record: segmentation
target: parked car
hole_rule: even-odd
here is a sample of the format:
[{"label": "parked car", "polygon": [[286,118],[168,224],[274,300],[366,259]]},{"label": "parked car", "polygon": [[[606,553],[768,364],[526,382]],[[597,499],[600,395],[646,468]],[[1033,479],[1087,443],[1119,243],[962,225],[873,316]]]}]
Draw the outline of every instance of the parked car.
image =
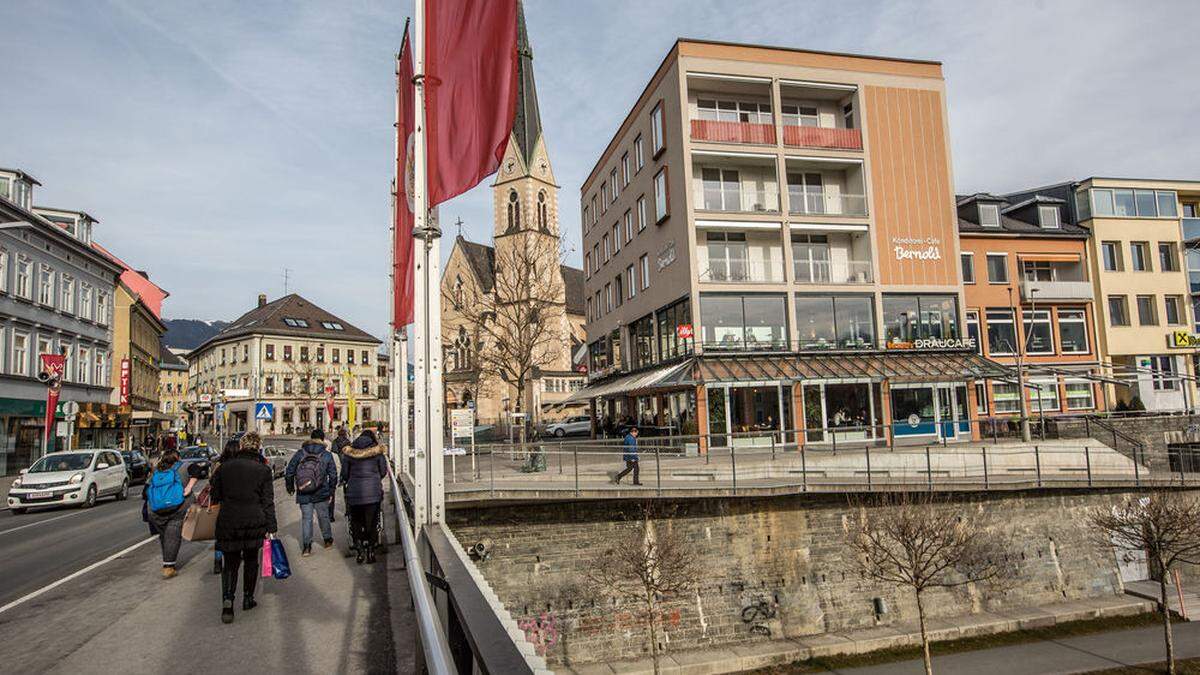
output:
[{"label": "parked car", "polygon": [[6,500],[13,514],[23,514],[29,507],[74,505],[86,508],[93,506],[100,497],[113,496],[118,500],[127,499],[130,480],[120,452],[112,449],[90,449],[50,453],[37,460],[30,468],[21,470],[21,474],[12,484]]},{"label": "parked car", "polygon": [[545,435],[549,436],[553,436],[561,438],[567,436],[589,436],[591,433],[591,418],[585,415],[583,416],[574,416],[562,421],[548,424],[545,429]]},{"label": "parked car", "polygon": [[263,448],[263,454],[272,470],[272,474],[276,478],[283,476],[285,472],[287,464],[295,450],[277,446],[268,446]]},{"label": "parked car", "polygon": [[127,475],[129,476],[130,484],[142,483],[146,482],[153,469],[149,460],[140,450],[134,450],[130,451],[123,451],[121,454],[126,466]]},{"label": "parked car", "polygon": [[200,471],[200,478],[207,478],[209,469],[214,461],[219,457],[219,454],[209,446],[205,445],[186,446],[179,451],[181,462],[186,465],[189,464],[198,464],[202,465]]}]

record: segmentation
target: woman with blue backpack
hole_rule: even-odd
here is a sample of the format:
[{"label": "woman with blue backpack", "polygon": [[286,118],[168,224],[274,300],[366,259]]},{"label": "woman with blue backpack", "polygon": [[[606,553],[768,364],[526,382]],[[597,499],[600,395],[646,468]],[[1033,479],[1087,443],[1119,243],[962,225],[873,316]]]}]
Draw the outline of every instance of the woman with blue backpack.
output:
[{"label": "woman with blue backpack", "polygon": [[191,492],[202,470],[198,465],[181,463],[178,451],[170,450],[163,453],[144,490],[144,498],[146,502],[146,515],[151,525],[157,530],[162,553],[162,578],[169,579],[177,575],[177,557],[182,541],[182,526],[191,498]]}]

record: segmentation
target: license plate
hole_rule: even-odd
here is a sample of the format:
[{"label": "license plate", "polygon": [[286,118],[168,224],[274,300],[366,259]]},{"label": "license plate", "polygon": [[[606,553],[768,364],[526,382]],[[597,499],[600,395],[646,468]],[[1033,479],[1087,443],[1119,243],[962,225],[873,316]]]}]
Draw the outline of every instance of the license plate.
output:
[{"label": "license plate", "polygon": [[51,492],[35,492],[30,494],[30,498],[35,499],[44,499],[51,498],[54,494]]}]

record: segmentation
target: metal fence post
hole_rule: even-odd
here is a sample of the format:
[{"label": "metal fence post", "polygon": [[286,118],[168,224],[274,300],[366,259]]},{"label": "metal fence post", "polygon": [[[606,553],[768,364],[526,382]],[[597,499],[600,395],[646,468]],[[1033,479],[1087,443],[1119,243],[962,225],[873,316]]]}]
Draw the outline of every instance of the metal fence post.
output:
[{"label": "metal fence post", "polygon": [[1176,455],[1178,456],[1179,472],[1181,481],[1180,485],[1183,486],[1185,481],[1184,470],[1184,461],[1183,452],[1181,448]]},{"label": "metal fence post", "polygon": [[714,449],[712,441],[712,434],[705,434],[706,444],[705,461],[705,465],[710,464],[710,457]]},{"label": "metal fence post", "polygon": [[925,447],[925,451],[927,463],[927,482],[928,490],[931,491],[933,486],[931,461],[930,448],[927,444]]},{"label": "metal fence post", "polygon": [[1085,460],[1087,472],[1087,476],[1088,486],[1091,487],[1093,483],[1091,463],[1090,460],[1090,451],[1089,447],[1085,444],[1084,450],[1085,454]]},{"label": "metal fence post", "polygon": [[806,463],[805,444],[801,444],[799,448],[800,452],[802,479],[802,491],[807,493],[807,474]]},{"label": "metal fence post", "polygon": [[771,437],[771,450],[772,462],[774,462],[776,458],[776,444],[775,439],[774,432],[772,432]]},{"label": "metal fence post", "polygon": [[558,454],[559,458],[559,462],[560,474],[561,476],[563,473],[563,441],[560,441],[559,446]]},{"label": "metal fence post", "polygon": [[865,451],[866,467],[867,484],[868,490],[872,490],[873,488],[871,472],[870,451],[870,446],[868,443],[864,448]]},{"label": "metal fence post", "polygon": [[1136,449],[1136,445],[1133,449],[1133,455],[1135,475],[1135,485],[1140,486],[1140,466],[1138,460],[1137,447]]},{"label": "metal fence post", "polygon": [[1090,417],[1084,416],[1085,430],[1085,438],[1091,438],[1090,429]]},{"label": "metal fence post", "polygon": [[837,437],[836,432],[831,432],[833,433],[828,432],[827,426],[825,433],[829,433],[832,440],[832,452],[836,457],[837,451]]},{"label": "metal fence post", "polygon": [[661,468],[660,449],[657,443],[654,447],[656,468],[657,495],[662,496]]},{"label": "metal fence post", "polygon": [[579,496],[580,492],[579,475],[579,467],[578,446],[573,446],[574,466],[575,495]]},{"label": "metal fence post", "polygon": [[732,471],[732,494],[736,496],[737,492],[736,460],[736,453],[734,445],[731,442],[730,448]]},{"label": "metal fence post", "polygon": [[495,498],[495,476],[494,469],[495,453],[494,448],[489,450],[489,473],[490,493],[491,497]]},{"label": "metal fence post", "polygon": [[1035,444],[1035,464],[1037,481],[1037,485],[1039,488],[1042,487],[1042,481],[1040,461],[1040,453],[1039,446]]},{"label": "metal fence post", "polygon": [[986,445],[981,445],[983,468],[984,484],[985,490],[990,489],[990,482],[989,478]]}]

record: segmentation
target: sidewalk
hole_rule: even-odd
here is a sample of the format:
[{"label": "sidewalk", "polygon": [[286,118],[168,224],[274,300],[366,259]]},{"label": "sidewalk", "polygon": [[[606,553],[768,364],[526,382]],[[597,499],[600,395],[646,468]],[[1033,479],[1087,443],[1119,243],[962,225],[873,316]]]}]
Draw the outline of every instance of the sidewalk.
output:
[{"label": "sidewalk", "polygon": [[53,673],[97,672],[160,673],[207,672],[285,672],[312,673],[351,672],[394,672],[397,652],[411,652],[412,644],[393,644],[386,570],[389,556],[385,555],[373,566],[359,566],[347,556],[347,520],[340,514],[334,526],[335,549],[324,550],[318,541],[310,558],[301,558],[299,540],[299,508],[277,482],[276,499],[281,538],[285,543],[294,575],[287,580],[260,579],[256,597],[259,606],[250,612],[241,612],[241,581],[233,625],[220,623],[220,577],[212,573],[211,543],[182,568],[178,577],[165,581],[158,579],[158,545],[147,545],[137,564],[144,569],[146,583],[160,586],[157,592],[54,666]]},{"label": "sidewalk", "polygon": [[[735,645],[717,649],[664,654],[660,661],[662,673],[731,673],[782,665],[824,656],[859,654],[892,647],[920,644],[919,629],[914,623],[851,631]],[[928,628],[931,639],[939,641],[1049,626],[1059,623],[1103,617],[1123,616],[1152,611],[1154,603],[1127,596],[1075,601],[1002,612],[985,612],[954,618],[929,620]],[[561,666],[555,672],[582,675],[640,674],[653,672],[651,660],[647,658],[640,660],[590,664],[573,667]],[[915,672],[905,662],[879,667],[900,669],[877,671],[901,673],[923,672],[923,664],[918,659]],[[1012,669],[993,666],[977,670],[943,666],[941,672],[1007,672]],[[1196,632],[1195,649],[1200,653],[1200,632]],[[1067,672],[1053,670],[1035,671],[1019,672]],[[975,654],[942,657],[947,659]],[[1200,624],[1187,624],[1199,628]]]}]

